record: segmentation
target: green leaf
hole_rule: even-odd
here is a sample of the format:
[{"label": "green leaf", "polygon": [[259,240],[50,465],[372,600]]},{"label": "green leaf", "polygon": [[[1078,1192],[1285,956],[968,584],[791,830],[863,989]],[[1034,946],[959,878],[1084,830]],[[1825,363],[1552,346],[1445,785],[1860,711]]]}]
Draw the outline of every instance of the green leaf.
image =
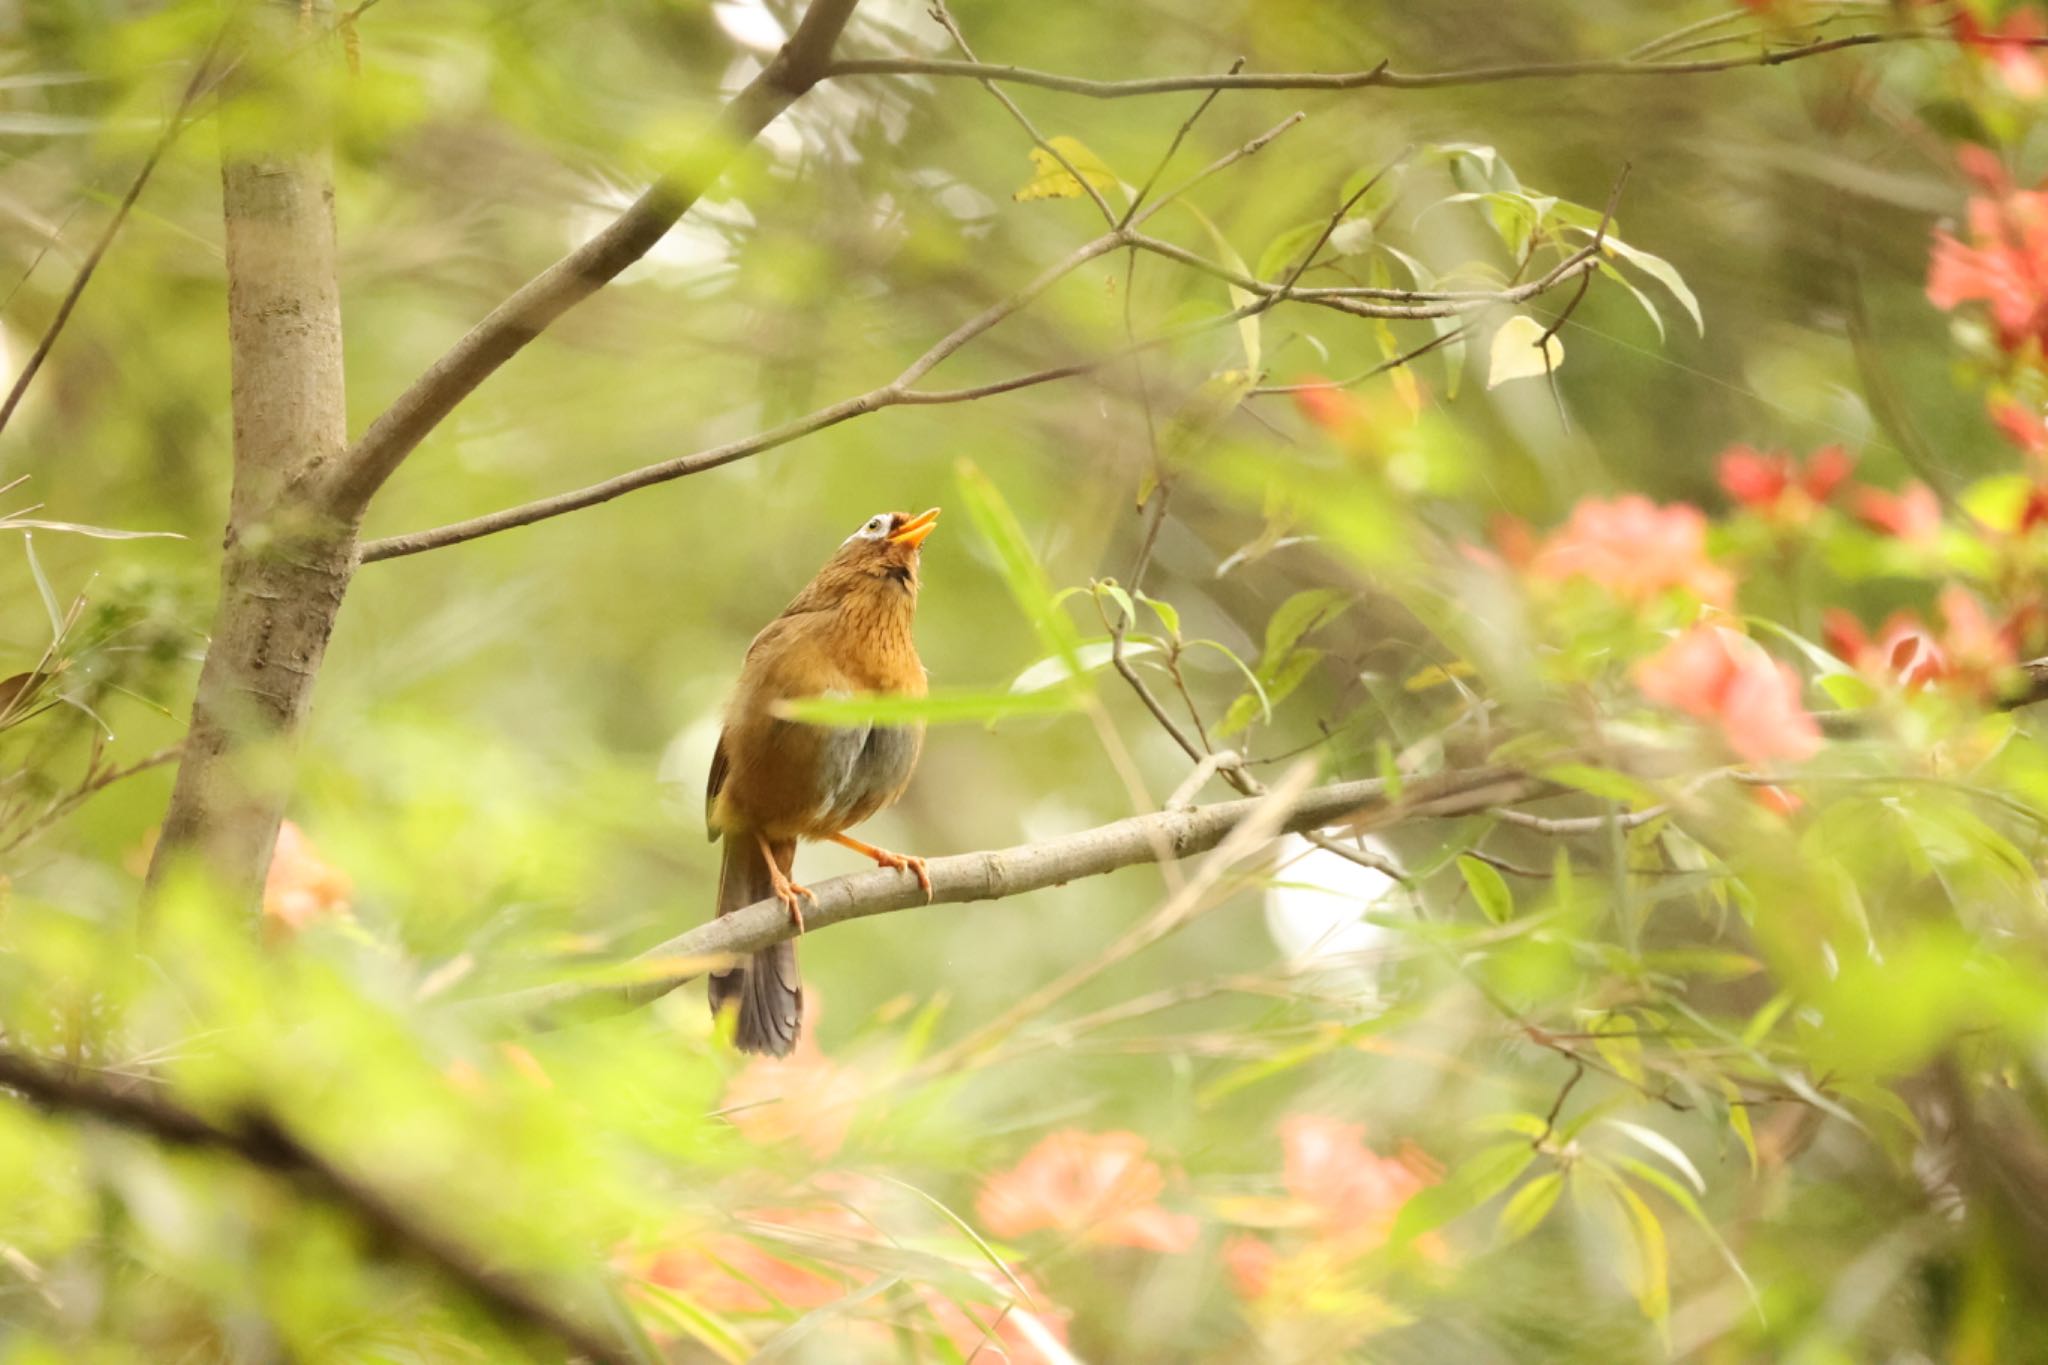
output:
[{"label": "green leaf", "polygon": [[1605,1125],[1614,1129],[1659,1157],[1683,1175],[1697,1193],[1705,1194],[1706,1182],[1685,1152],[1664,1135],[1646,1127],[1620,1119],[1609,1118],[1604,1120]]},{"label": "green leaf", "polygon": [[1071,673],[1079,675],[1079,636],[1070,619],[1056,607],[1053,589],[1019,522],[995,485],[970,461],[962,459],[956,466],[957,482],[970,516],[985,543],[994,551],[1001,572],[1015,602],[1025,614],[1047,652],[1066,660]]},{"label": "green leaf", "polygon": [[1699,334],[1704,336],[1704,321],[1699,302],[1678,271],[1667,261],[1653,254],[1631,246],[1610,234],[1602,239],[1603,250],[1608,254],[1618,256],[1658,281],[1674,296],[1692,318]]},{"label": "green leaf", "polygon": [[1299,224],[1282,232],[1273,239],[1261,254],[1255,274],[1261,280],[1276,284],[1281,282],[1312,243],[1318,239],[1327,223],[1327,217]]},{"label": "green leaf", "polygon": [[51,626],[54,650],[57,641],[61,641],[65,629],[63,615],[60,611],[53,591],[34,550],[32,534],[24,535],[23,544],[34,585],[44,606]]},{"label": "green leaf", "polygon": [[1204,638],[1197,638],[1187,642],[1187,648],[1207,647],[1221,654],[1234,665],[1246,679],[1249,691],[1253,695],[1263,720],[1270,722],[1271,709],[1264,685],[1252,668],[1227,647],[1216,641]]},{"label": "green leaf", "polygon": [[[1031,693],[1068,683],[1074,676],[1066,660],[1057,656],[1048,656],[1035,662],[1022,671],[1010,685],[1010,693]],[[1115,655],[1114,640],[1105,637],[1082,641],[1076,655],[1082,674],[1095,672],[1110,665]],[[1148,640],[1126,640],[1122,651],[1126,660],[1162,651],[1160,645]]]},{"label": "green leaf", "polygon": [[1497,330],[1490,348],[1487,387],[1491,389],[1517,379],[1546,376],[1561,366],[1564,360],[1564,349],[1560,338],[1554,335],[1544,339],[1545,328],[1532,317],[1519,314],[1512,317]]},{"label": "green leaf", "polygon": [[1494,923],[1505,923],[1514,917],[1514,906],[1512,893],[1501,873],[1493,866],[1469,854],[1463,854],[1457,860],[1458,868],[1481,911]]},{"label": "green leaf", "polygon": [[1169,603],[1140,593],[1136,596],[1156,614],[1169,638],[1175,641],[1180,639],[1181,627],[1178,609]]},{"label": "green leaf", "polygon": [[1131,595],[1113,580],[1103,580],[1092,585],[1092,590],[1098,597],[1106,596],[1119,606],[1122,612],[1119,622],[1126,627],[1136,624],[1136,612]]},{"label": "green leaf", "polygon": [[1519,1139],[1487,1147],[1460,1163],[1442,1181],[1419,1192],[1402,1207],[1390,1235],[1390,1241],[1400,1246],[1480,1206],[1513,1183],[1538,1155],[1531,1142]]},{"label": "green leaf", "polygon": [[112,540],[128,540],[158,538],[173,539],[185,539],[181,533],[165,531],[136,531],[101,527],[72,522],[19,517],[0,518],[0,530],[21,529],[25,531],[46,530],[86,536],[92,538]]},{"label": "green leaf", "polygon": [[1071,711],[1081,704],[1082,692],[1069,685],[1022,692],[992,692],[937,690],[923,697],[873,693],[793,699],[775,703],[771,710],[777,716],[807,724],[843,727],[862,725],[946,724],[986,722],[1019,715],[1052,715]]},{"label": "green leaf", "polygon": [[[1212,221],[1185,199],[1177,203],[1194,217],[1209,235],[1221,260],[1239,273],[1248,276],[1252,274],[1239,254]],[[1246,370],[1251,373],[1253,384],[1261,367],[1261,313],[1254,313],[1239,320],[1237,324],[1244,356]],[[1235,285],[1225,285],[1234,311],[1244,309],[1258,301],[1255,295]]]},{"label": "green leaf", "polygon": [[1251,369],[1230,369],[1210,375],[1165,422],[1161,435],[1161,447],[1175,456],[1185,456],[1203,447],[1222,423],[1239,407],[1258,381],[1259,375]]},{"label": "green leaf", "polygon": [[1660,1219],[1644,1200],[1626,1183],[1616,1179],[1613,1188],[1636,1230],[1638,1259],[1632,1286],[1644,1315],[1652,1320],[1661,1322],[1669,1313],[1669,1255],[1666,1237]]},{"label": "green leaf", "polygon": [[1659,799],[1656,793],[1637,780],[1619,772],[1575,763],[1562,763],[1548,766],[1539,774],[1545,779],[1639,808],[1658,804]]},{"label": "green leaf", "polygon": [[1270,677],[1277,673],[1279,663],[1292,653],[1296,644],[1317,629],[1340,616],[1351,605],[1346,594],[1335,590],[1318,588],[1299,592],[1285,600],[1274,612],[1267,623],[1261,671],[1262,676]]},{"label": "green leaf", "polygon": [[1655,329],[1660,343],[1666,341],[1666,333],[1660,310],[1649,296],[1624,275],[1606,262],[1597,262],[1600,274],[1627,290],[1649,317]]},{"label": "green leaf", "polygon": [[1504,1245],[1519,1241],[1537,1228],[1553,1208],[1562,1192],[1564,1178],[1562,1172],[1554,1170],[1539,1175],[1527,1183],[1511,1197],[1501,1209],[1497,1226]]}]

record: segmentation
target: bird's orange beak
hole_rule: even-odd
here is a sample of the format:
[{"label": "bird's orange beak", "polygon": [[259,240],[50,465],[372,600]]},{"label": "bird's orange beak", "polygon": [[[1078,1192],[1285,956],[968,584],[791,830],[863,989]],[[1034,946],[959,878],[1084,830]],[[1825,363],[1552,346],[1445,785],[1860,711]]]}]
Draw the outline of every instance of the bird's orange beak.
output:
[{"label": "bird's orange beak", "polygon": [[940,508],[934,507],[912,517],[887,538],[892,543],[905,544],[913,548],[920,547],[922,543],[935,529],[940,512]]}]

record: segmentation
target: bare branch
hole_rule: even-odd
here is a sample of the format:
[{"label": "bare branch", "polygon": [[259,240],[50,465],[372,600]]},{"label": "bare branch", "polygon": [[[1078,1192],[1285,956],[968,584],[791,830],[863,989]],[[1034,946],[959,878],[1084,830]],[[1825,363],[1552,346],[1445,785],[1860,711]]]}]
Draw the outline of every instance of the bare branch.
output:
[{"label": "bare branch", "polygon": [[[695,474],[771,449],[864,414],[891,407],[966,402],[1087,373],[1117,360],[1266,310],[1285,299],[1306,302],[1354,316],[1407,320],[1457,316],[1486,307],[1524,302],[1591,268],[1596,247],[1589,245],[1564,258],[1540,279],[1498,291],[1404,292],[1410,303],[1381,303],[1354,296],[1353,290],[1292,288],[1263,281],[1172,244],[1137,232],[1136,228],[1189,186],[1183,186],[1135,217],[1131,226],[1098,236],[1046,270],[1017,293],[981,311],[931,347],[890,382],[758,434],[634,470],[593,485],[449,525],[368,542],[360,548],[360,562],[369,563],[432,550],[544,520],[610,500],[631,491]],[[1255,300],[1241,308],[1155,335],[1117,352],[962,389],[933,391],[910,387],[940,363],[1020,309],[1083,264],[1126,245],[1176,261],[1244,288]],[[1216,163],[1220,166],[1253,153],[1296,121],[1291,119]]]},{"label": "bare branch", "polygon": [[632,1357],[621,1347],[555,1308],[466,1248],[419,1223],[405,1206],[375,1191],[307,1147],[266,1114],[248,1111],[230,1123],[217,1122],[162,1097],[116,1087],[58,1069],[15,1051],[0,1048],[0,1084],[47,1113],[108,1123],[166,1145],[215,1151],[293,1181],[307,1193],[346,1212],[376,1242],[396,1247],[457,1285],[487,1313],[507,1326],[550,1336],[592,1362],[625,1362]]},{"label": "bare branch", "polygon": [[[1117,222],[1118,227],[1124,227],[1143,204],[1179,150],[1189,133],[1220,94],[1220,90],[1211,90],[1204,95],[1195,108],[1178,128],[1153,170],[1138,188],[1124,214]],[[1235,74],[1241,71],[1245,63],[1244,57],[1238,57],[1228,70],[1228,74]]]},{"label": "bare branch", "polygon": [[[929,900],[912,877],[887,869],[814,883],[816,902],[804,912],[809,933],[858,918],[925,906],[1002,899],[1136,865],[1189,858],[1216,848],[1240,825],[1266,806],[1266,798],[1250,798],[1193,809],[1138,816],[1038,844],[930,859],[927,866],[933,889]],[[1554,785],[1510,768],[1488,767],[1409,779],[1398,799],[1389,799],[1384,782],[1364,779],[1303,792],[1276,827],[1279,832],[1298,832],[1350,823],[1378,831],[1412,820],[1465,816],[1558,793]],[[476,1002],[478,1008],[519,1013],[575,1005],[629,1009],[667,994],[723,960],[752,954],[792,936],[795,930],[782,903],[769,899],[724,915],[646,951],[636,959],[648,971],[645,979],[625,987],[548,986]]]},{"label": "bare branch", "polygon": [[98,792],[122,780],[175,761],[182,755],[183,741],[166,747],[130,764],[91,773],[74,788],[52,802],[29,823],[0,846],[0,857],[11,853],[34,838]]},{"label": "bare branch", "polygon": [[[1924,42],[1953,43],[1956,36],[1943,30],[1914,29],[1859,33],[1727,57],[1686,61],[1643,61],[1625,57],[1489,66],[1434,72],[1399,72],[1384,62],[1368,70],[1337,73],[1206,73],[1122,80],[1099,80],[1019,67],[940,59],[882,58],[833,61],[827,64],[821,79],[879,75],[969,79],[1033,86],[1102,100],[1204,90],[1294,90],[1345,91],[1369,88],[1407,90],[1436,89],[1516,81],[1599,77],[1664,77],[1708,74],[1748,68],[1771,67],[1846,50],[1887,44]],[[2048,46],[2048,38],[2000,39],[2028,46]]]},{"label": "bare branch", "polygon": [[682,168],[654,184],[605,229],[520,288],[477,325],[397,399],[341,458],[333,492],[341,512],[356,515],[417,445],[473,390],[556,320],[644,256],[720,176],[743,148],[824,75],[832,48],[859,0],[813,0],[787,44],[725,107],[715,128],[684,157]]}]

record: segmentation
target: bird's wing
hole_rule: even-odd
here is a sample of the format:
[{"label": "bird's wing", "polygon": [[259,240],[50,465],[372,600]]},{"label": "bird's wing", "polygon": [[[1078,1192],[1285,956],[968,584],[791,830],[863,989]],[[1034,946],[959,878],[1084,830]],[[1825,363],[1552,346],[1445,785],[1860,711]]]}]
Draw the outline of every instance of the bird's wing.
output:
[{"label": "bird's wing", "polygon": [[715,842],[719,839],[721,831],[712,817],[718,795],[724,786],[730,770],[730,760],[726,744],[726,733],[722,730],[710,764],[705,801],[705,820],[708,839]]}]

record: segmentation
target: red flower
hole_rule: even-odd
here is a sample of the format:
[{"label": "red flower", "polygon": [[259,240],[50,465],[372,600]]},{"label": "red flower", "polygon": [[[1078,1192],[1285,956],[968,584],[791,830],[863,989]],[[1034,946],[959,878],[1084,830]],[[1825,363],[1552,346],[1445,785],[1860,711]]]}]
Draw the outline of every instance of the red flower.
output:
[{"label": "red flower", "polygon": [[323,860],[298,826],[286,819],[280,825],[263,892],[261,911],[269,933],[289,935],[319,918],[347,916],[351,907],[352,882],[348,874]]},{"label": "red flower", "polygon": [[1968,205],[1969,245],[1945,230],[1937,230],[1926,289],[1931,303],[1948,312],[1971,300],[1987,303],[2002,347],[2013,352],[2030,340],[2048,341],[2048,196],[2038,191],[2016,191],[1997,200],[1973,197]]},{"label": "red flower", "polygon": [[1630,494],[1608,501],[1588,498],[1578,503],[1565,526],[1553,533],[1536,552],[1529,569],[1535,576],[1556,581],[1582,576],[1606,588],[1618,599],[1638,606],[1672,589],[1683,589],[1707,604],[1726,606],[1733,600],[1734,582],[1729,573],[1708,560],[1705,544],[1706,520],[1698,509],[1682,503],[1662,507],[1639,495]]},{"label": "red flower", "polygon": [[[1353,395],[1337,386],[1298,389],[1293,395],[1298,408],[1311,423],[1340,436],[1349,434],[1362,422],[1364,415],[1360,401]],[[1305,384],[1324,385],[1328,382],[1315,375],[1300,381]]]},{"label": "red flower", "polygon": [[2038,458],[2048,454],[2048,423],[2038,408],[2032,408],[2010,399],[1991,402],[1988,406],[1989,415],[2007,439],[2030,456]]},{"label": "red flower", "polygon": [[999,1237],[1013,1237],[1048,1228],[1078,1235],[1085,1241],[1175,1253],[1187,1251],[1199,1236],[1199,1224],[1192,1216],[1172,1214],[1154,1202],[1166,1184],[1159,1166],[1147,1156],[1145,1139],[1131,1132],[1090,1133],[1068,1129],[1048,1134],[1010,1170],[987,1179],[975,1206],[982,1223]]},{"label": "red flower", "polygon": [[1816,506],[1825,502],[1853,471],[1855,461],[1845,448],[1835,444],[1815,451],[1802,466],[1784,452],[1763,452],[1747,445],[1736,445],[1721,454],[1717,470],[1722,488],[1743,507],[1789,520],[1805,520]]},{"label": "red flower", "polygon": [[2027,500],[2023,504],[2017,526],[2019,534],[2026,535],[2042,524],[2048,524],[2048,489],[2038,484],[2029,489]]},{"label": "red flower", "polygon": [[1690,715],[1715,722],[1731,748],[1748,763],[1759,764],[1777,758],[1804,760],[1818,750],[1821,740],[1817,722],[1800,702],[1801,684],[1794,670],[1770,658],[1748,638],[1716,626],[1702,625],[1682,633],[1658,654],[1638,664],[1635,679],[1645,695]]},{"label": "red flower", "polygon": [[1925,544],[1938,538],[1942,525],[1942,508],[1933,491],[1926,484],[1914,482],[1898,493],[1864,485],[1855,490],[1854,512],[1857,518],[1873,530],[1909,542]]}]

